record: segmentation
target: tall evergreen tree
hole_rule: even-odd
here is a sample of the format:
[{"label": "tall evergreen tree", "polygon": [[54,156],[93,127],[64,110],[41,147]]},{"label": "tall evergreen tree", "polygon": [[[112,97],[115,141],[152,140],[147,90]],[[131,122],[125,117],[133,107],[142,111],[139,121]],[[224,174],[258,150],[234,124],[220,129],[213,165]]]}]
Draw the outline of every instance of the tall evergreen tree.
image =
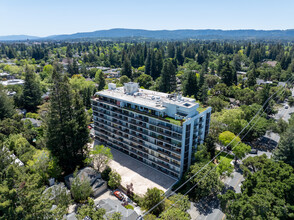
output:
[{"label": "tall evergreen tree", "polygon": [[98,85],[98,91],[99,91],[103,90],[106,84],[105,81],[104,72],[103,74],[102,70],[97,70],[96,74],[95,75],[95,81]]},{"label": "tall evergreen tree", "polygon": [[47,137],[47,148],[51,151],[52,155],[56,157],[60,166],[61,166],[66,173],[72,172],[78,165],[82,165],[85,158],[86,145],[88,141],[88,133],[85,109],[77,93],[74,97],[69,83],[68,78],[55,71],[54,71],[52,75],[53,86],[52,87],[50,97],[50,106],[48,114],[46,135]]},{"label": "tall evergreen tree", "polygon": [[198,86],[197,81],[196,74],[191,71],[187,71],[185,75],[186,75],[185,79],[183,83],[183,94],[184,96],[188,96],[197,95],[198,91]]},{"label": "tall evergreen tree", "polygon": [[162,51],[161,50],[157,50],[157,53],[156,51],[154,62],[155,60],[155,70],[153,74],[151,75],[153,78],[154,79],[158,78],[160,76],[163,65]]},{"label": "tall evergreen tree", "polygon": [[14,113],[15,112],[13,103],[13,99],[10,99],[4,91],[1,91],[1,87],[0,90],[0,120],[11,117]]},{"label": "tall evergreen tree", "polygon": [[167,47],[167,51],[169,59],[170,58],[174,58],[175,56],[175,48],[173,44],[174,43],[169,43]]},{"label": "tall evergreen tree", "polygon": [[22,95],[21,96],[22,103],[24,108],[28,111],[30,111],[34,112],[37,110],[37,106],[40,105],[41,101],[42,92],[40,87],[40,83],[38,82],[36,78],[36,74],[34,72],[33,68],[26,66],[25,71],[25,81]]},{"label": "tall evergreen tree", "polygon": [[183,52],[182,46],[178,46],[176,52],[176,58],[179,65],[183,65],[184,61]]},{"label": "tall evergreen tree", "polygon": [[148,51],[147,54],[147,56],[145,60],[145,74],[150,75],[151,75],[151,58],[150,51]]},{"label": "tall evergreen tree", "polygon": [[121,74],[124,75],[125,75],[129,78],[132,78],[132,69],[131,64],[128,58],[126,57],[123,63]]},{"label": "tall evergreen tree", "polygon": [[159,84],[159,90],[162,92],[172,92],[176,90],[176,70],[174,66],[170,60],[168,60],[164,62],[163,68],[161,74],[161,76]]},{"label": "tall evergreen tree", "polygon": [[248,74],[247,85],[250,87],[254,86],[256,83],[256,70],[254,66],[253,69],[251,71],[250,70]]},{"label": "tall evergreen tree", "polygon": [[275,160],[279,160],[283,161],[288,164],[294,167],[294,125],[290,125],[290,127],[281,135],[281,139],[278,146],[277,147],[274,152],[273,157]]},{"label": "tall evergreen tree", "polygon": [[77,74],[79,74],[79,68],[76,60],[73,60],[72,69],[73,73],[72,71],[72,75]]},{"label": "tall evergreen tree", "polygon": [[220,55],[217,61],[217,74],[219,75],[222,69],[224,64],[223,63],[223,57],[221,56]]},{"label": "tall evergreen tree", "polygon": [[206,103],[208,98],[208,93],[207,95],[208,91],[208,86],[205,82],[200,89],[199,93],[198,98],[202,103]]},{"label": "tall evergreen tree", "polygon": [[220,74],[224,83],[228,86],[229,86],[233,85],[234,81],[234,74],[233,69],[230,64],[229,61],[230,60],[226,60],[224,65],[222,69],[221,70]]}]

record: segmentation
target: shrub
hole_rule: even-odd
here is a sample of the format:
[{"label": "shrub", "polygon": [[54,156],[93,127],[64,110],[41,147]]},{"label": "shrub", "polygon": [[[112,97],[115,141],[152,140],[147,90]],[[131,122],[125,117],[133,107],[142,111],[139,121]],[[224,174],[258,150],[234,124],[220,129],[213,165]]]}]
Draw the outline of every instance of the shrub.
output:
[{"label": "shrub", "polygon": [[26,116],[27,118],[40,119],[40,117],[37,113],[33,113],[30,112],[26,113]]},{"label": "shrub", "polygon": [[134,210],[134,207],[131,205],[129,204],[125,206],[126,209],[130,209]]},{"label": "shrub", "polygon": [[108,165],[103,171],[101,174],[102,179],[106,181],[109,181],[109,174],[110,174],[112,170]]},{"label": "shrub", "polygon": [[121,181],[121,177],[117,172],[113,171],[111,171],[109,175],[109,179],[108,184],[111,189],[115,189],[116,188],[120,185]]},{"label": "shrub", "polygon": [[87,198],[91,195],[92,191],[92,190],[89,179],[87,178],[80,178],[80,176],[77,176],[75,172],[74,176],[75,176],[72,182],[71,186],[71,190],[70,190],[73,197],[76,202],[81,202],[81,203],[85,202]]}]

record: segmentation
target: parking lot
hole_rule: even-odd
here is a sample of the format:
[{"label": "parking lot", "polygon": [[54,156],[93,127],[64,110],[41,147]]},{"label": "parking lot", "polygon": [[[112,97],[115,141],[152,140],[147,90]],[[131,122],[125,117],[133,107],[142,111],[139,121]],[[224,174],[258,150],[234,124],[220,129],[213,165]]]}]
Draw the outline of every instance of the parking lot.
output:
[{"label": "parking lot", "polygon": [[111,148],[111,151],[113,155],[113,159],[110,163],[109,166],[114,170],[120,174],[122,179],[121,185],[125,187],[132,183],[134,189],[134,193],[140,195],[144,195],[147,191],[148,188],[156,187],[164,191],[170,188],[177,180],[162,173],[127,155],[115,149]]}]

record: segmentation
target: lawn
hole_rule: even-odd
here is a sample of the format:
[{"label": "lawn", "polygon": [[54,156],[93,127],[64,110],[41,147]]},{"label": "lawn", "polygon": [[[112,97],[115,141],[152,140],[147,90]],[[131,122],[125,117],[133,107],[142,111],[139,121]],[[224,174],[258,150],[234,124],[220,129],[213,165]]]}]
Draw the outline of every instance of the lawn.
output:
[{"label": "lawn", "polygon": [[[217,159],[219,162],[225,160],[223,161],[228,160],[226,161],[231,162],[234,158],[234,156],[229,154],[228,153],[228,156],[226,152],[221,152],[221,153],[217,158]],[[219,153],[217,152],[216,152],[217,154]]]},{"label": "lawn", "polygon": [[199,106],[197,109],[198,112],[200,113],[206,110],[208,108],[200,105]]},{"label": "lawn", "polygon": [[169,121],[171,123],[176,125],[181,126],[181,120],[177,120],[173,118],[167,117],[164,118]]}]

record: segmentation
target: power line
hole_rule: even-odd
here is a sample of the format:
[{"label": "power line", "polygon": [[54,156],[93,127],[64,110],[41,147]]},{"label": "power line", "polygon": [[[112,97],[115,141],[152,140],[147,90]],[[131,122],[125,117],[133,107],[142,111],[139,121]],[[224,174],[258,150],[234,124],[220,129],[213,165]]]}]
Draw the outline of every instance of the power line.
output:
[{"label": "power line", "polygon": [[[217,158],[228,146],[234,142],[236,138],[240,136],[241,134],[250,124],[257,116],[260,112],[267,104],[272,98],[275,95],[281,90],[285,88],[288,83],[293,76],[292,76],[286,81],[285,85],[273,94],[266,100],[262,106],[255,115],[248,123],[239,133],[239,134],[234,137],[230,143],[226,146],[214,157],[208,162],[198,171],[192,176],[182,184],[169,195],[169,196],[173,195],[181,188],[186,184],[200,172],[207,166]],[[153,207],[143,214],[143,216],[147,215],[149,213],[159,205],[164,202],[167,198],[166,196],[165,198],[155,205]]]},{"label": "power line", "polygon": [[[212,170],[217,169],[215,168],[219,165],[214,166],[211,170],[210,170],[195,184],[183,195],[182,196],[182,197],[175,202],[166,210],[162,213],[161,214],[161,215],[166,212],[173,207],[174,207],[175,204],[179,201],[183,199],[185,195],[186,195],[190,192],[205,178]],[[226,156],[217,164],[220,164],[223,159],[236,147],[240,144],[242,140],[246,137],[251,130],[259,120],[261,117],[262,113],[264,113],[269,106],[267,106],[260,115],[259,117],[246,133],[236,145],[237,146],[235,146],[228,152],[227,152]],[[285,87],[283,87],[284,91],[282,93],[286,92],[285,91]],[[281,99],[279,97],[279,99],[277,101]]]}]

